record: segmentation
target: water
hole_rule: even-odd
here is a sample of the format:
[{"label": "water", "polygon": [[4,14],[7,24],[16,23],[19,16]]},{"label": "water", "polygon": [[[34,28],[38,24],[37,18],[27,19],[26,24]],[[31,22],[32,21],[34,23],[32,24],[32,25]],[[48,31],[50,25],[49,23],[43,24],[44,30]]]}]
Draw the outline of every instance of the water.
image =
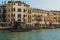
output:
[{"label": "water", "polygon": [[8,31],[0,30],[0,40],[60,40],[60,29],[41,29],[39,30],[34,30],[27,32],[10,32]]}]

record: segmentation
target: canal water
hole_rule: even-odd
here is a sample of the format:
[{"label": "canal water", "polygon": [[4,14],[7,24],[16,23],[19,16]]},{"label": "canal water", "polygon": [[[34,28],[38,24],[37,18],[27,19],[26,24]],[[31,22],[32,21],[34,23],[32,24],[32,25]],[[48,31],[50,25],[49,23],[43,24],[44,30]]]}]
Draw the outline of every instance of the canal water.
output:
[{"label": "canal water", "polygon": [[10,32],[8,31],[0,30],[0,40],[60,40],[60,29],[41,29],[39,30],[34,30],[27,32]]}]

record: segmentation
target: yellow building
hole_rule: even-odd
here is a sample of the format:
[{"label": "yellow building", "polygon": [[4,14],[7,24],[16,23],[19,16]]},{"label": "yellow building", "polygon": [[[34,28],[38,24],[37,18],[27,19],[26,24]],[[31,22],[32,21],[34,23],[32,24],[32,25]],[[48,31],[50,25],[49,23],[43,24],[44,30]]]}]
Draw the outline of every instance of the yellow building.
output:
[{"label": "yellow building", "polygon": [[48,11],[40,9],[32,8],[31,9],[31,14],[30,12],[31,18],[31,24],[34,25],[37,23],[42,24],[42,25],[45,24],[45,20],[44,20],[46,16],[46,22],[48,25]]},{"label": "yellow building", "polygon": [[[18,22],[25,22],[26,24],[33,25],[38,22],[36,19],[38,19],[40,24],[45,24],[45,20],[44,19],[45,19],[45,17],[48,17],[48,13],[50,11],[42,10],[42,9],[30,8],[30,5],[26,4],[26,3],[20,1],[13,1],[11,0],[11,1],[8,1],[8,3],[6,4],[6,10],[8,11],[6,12],[6,19],[7,19],[7,22],[8,24],[11,24],[11,22],[18,21]],[[46,22],[48,23],[47,21]],[[47,19],[48,20],[48,18]],[[38,18],[37,18],[38,17]],[[39,19],[40,19],[40,20]]]},{"label": "yellow building", "polygon": [[19,1],[8,1],[8,3],[6,5],[7,12],[6,13],[7,16],[6,16],[8,24],[9,24],[14,21],[23,22],[27,22],[28,20],[27,21],[28,16],[27,13],[28,15],[28,11],[30,7],[31,6],[23,2]]},{"label": "yellow building", "polygon": [[[51,14],[55,15],[54,16],[53,24],[60,24],[60,20],[59,22],[60,18],[60,15],[59,17],[60,14],[59,15],[60,12],[60,11],[49,11],[41,9],[31,8],[30,5],[27,4],[23,2],[19,1],[11,1],[13,0],[7,2],[9,3],[3,5],[7,6],[6,7],[6,17],[7,23],[8,25],[15,21],[20,22],[25,22],[23,23],[27,24],[31,26],[32,25],[33,26],[37,23],[44,25],[45,24],[49,24],[49,15]],[[58,21],[57,22],[57,20],[58,20]]]}]

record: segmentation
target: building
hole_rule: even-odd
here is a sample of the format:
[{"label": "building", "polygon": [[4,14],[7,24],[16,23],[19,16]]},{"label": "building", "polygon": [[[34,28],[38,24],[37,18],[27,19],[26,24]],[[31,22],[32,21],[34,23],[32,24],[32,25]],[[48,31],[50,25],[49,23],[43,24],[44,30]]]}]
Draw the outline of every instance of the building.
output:
[{"label": "building", "polygon": [[50,11],[53,13],[54,17],[54,23],[56,24],[60,24],[60,11]]},{"label": "building", "polygon": [[[31,19],[32,17],[31,22],[31,24],[34,25],[39,22],[39,23],[43,25],[44,23],[45,25],[45,19],[44,21],[45,17],[47,17],[48,17],[47,13],[48,15],[48,11],[40,9],[32,8],[31,9],[32,11],[30,15],[32,16]],[[47,18],[47,20],[46,21],[49,19]],[[47,23],[48,23],[48,22],[47,21]]]},{"label": "building", "polygon": [[0,5],[0,26],[5,26],[6,24],[6,8],[5,4],[3,5],[4,4]]},{"label": "building", "polygon": [[28,21],[27,17],[28,19],[28,11],[30,7],[31,6],[23,2],[19,1],[8,1],[8,2],[6,6],[7,13],[6,11],[7,18],[6,16],[7,20],[8,24],[9,24],[14,21],[19,21],[17,22],[24,23]]},{"label": "building", "polygon": [[11,0],[12,1],[8,1],[8,3],[5,2],[4,4],[0,6],[2,9],[3,10],[4,8],[4,12],[3,12],[6,17],[5,18],[7,25],[10,25],[14,23],[12,22],[16,22],[14,21],[20,22],[21,25],[25,24],[31,26],[35,26],[37,24],[38,26],[38,22],[40,25],[44,25],[49,24],[49,19],[50,21],[49,17],[51,17],[48,15],[53,14],[52,18],[53,16],[53,20],[52,24],[60,24],[60,11],[49,11],[41,9],[33,8],[31,8],[29,4],[27,4],[24,2],[19,1],[15,1]]}]

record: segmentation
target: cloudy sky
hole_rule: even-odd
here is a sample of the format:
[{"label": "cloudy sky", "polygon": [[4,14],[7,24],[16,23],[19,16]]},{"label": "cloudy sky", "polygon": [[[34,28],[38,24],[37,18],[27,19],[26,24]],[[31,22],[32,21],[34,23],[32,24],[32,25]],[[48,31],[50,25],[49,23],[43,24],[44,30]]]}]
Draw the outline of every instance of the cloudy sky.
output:
[{"label": "cloudy sky", "polygon": [[[27,3],[28,5],[29,3],[31,7],[36,8],[48,10],[60,10],[60,0],[21,0],[19,1],[23,1]],[[10,1],[8,0],[0,0],[0,4],[2,1]]]}]

